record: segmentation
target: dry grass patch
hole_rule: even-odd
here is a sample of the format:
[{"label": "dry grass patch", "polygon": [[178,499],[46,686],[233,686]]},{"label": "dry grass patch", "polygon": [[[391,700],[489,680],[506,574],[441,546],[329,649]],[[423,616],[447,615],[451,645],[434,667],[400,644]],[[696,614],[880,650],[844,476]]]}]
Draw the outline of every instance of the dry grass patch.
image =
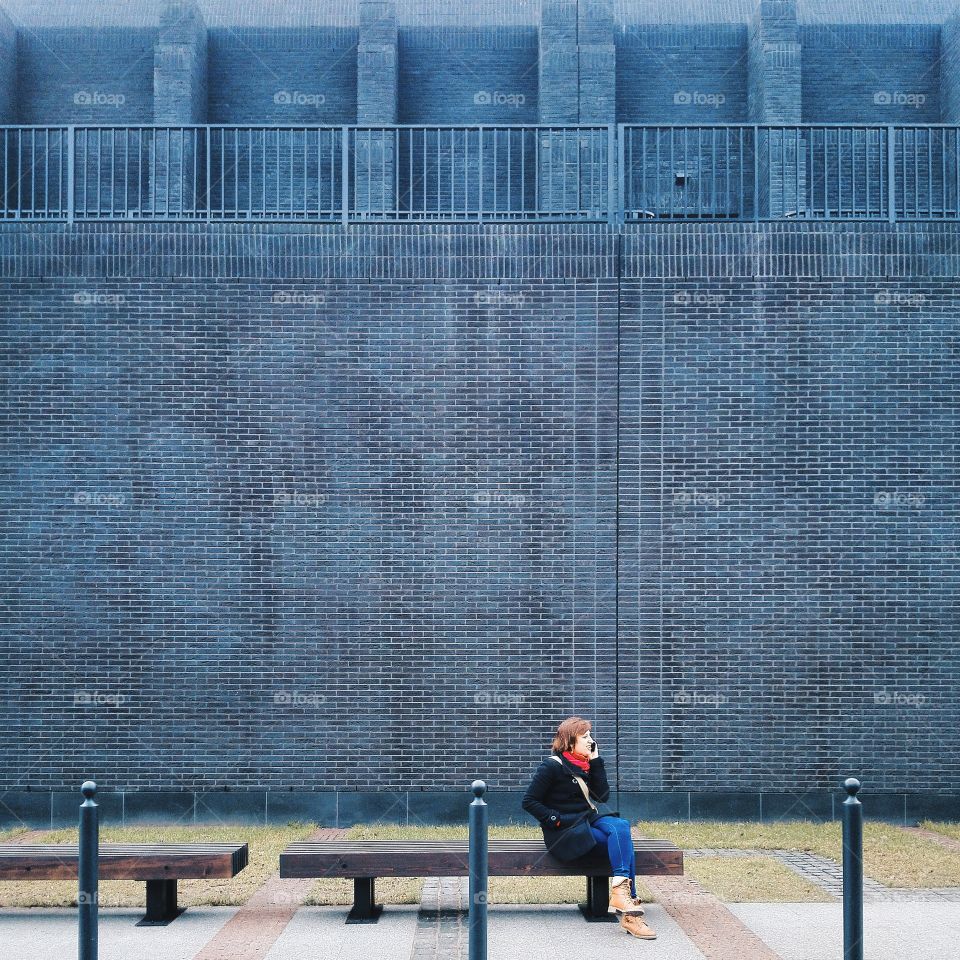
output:
[{"label": "dry grass patch", "polygon": [[[804,821],[762,824],[756,823],[709,821],[688,823],[682,822],[644,821],[634,825],[634,834],[671,840],[683,848],[781,849],[812,852],[840,862],[842,847],[842,828],[840,822],[822,824]],[[960,854],[914,834],[908,833],[891,824],[867,821],[864,826],[864,869],[867,876],[887,886],[910,888],[960,886]]]},{"label": "dry grass patch", "polygon": [[833,898],[817,886],[806,881],[787,867],[772,858],[759,856],[755,857],[706,857],[688,858],[685,865],[686,873],[693,877],[707,890],[723,901],[732,903],[753,902],[769,903],[792,902],[832,902]]}]

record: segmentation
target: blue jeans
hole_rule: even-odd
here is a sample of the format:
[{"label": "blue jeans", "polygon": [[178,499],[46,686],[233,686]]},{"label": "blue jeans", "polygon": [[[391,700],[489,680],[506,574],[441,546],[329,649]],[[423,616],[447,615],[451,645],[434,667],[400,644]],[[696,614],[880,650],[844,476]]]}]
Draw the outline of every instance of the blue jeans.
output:
[{"label": "blue jeans", "polygon": [[598,844],[605,843],[614,876],[630,877],[630,890],[632,898],[637,896],[635,884],[635,856],[629,821],[623,818],[608,815],[598,818],[591,826],[591,830]]}]

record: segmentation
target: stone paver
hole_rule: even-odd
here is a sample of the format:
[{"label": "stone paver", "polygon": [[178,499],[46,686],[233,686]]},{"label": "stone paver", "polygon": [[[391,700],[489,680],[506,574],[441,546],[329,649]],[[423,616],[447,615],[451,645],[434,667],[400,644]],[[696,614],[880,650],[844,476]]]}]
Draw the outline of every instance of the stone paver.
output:
[{"label": "stone paver", "polygon": [[[870,960],[942,960],[958,956],[957,941],[960,934],[960,905],[928,902],[911,904],[867,903],[864,908],[864,954]],[[784,960],[836,960],[842,956],[842,904],[731,904],[729,909],[776,950]]]},{"label": "stone paver", "polygon": [[707,960],[779,960],[778,954],[740,920],[717,898],[703,889],[696,881],[688,877],[643,877],[642,882],[656,897],[663,908],[677,923],[683,932]]},{"label": "stone paver", "polygon": [[468,955],[468,916],[469,892],[468,879],[461,877],[441,877],[437,878],[425,878],[422,891],[421,902],[410,960],[457,960]]},{"label": "stone paver", "polygon": [[[315,883],[314,879],[284,880],[274,873],[196,955],[194,960],[261,960],[266,956],[294,916]],[[336,839],[345,836],[347,830],[322,827],[307,839],[313,840]]]}]

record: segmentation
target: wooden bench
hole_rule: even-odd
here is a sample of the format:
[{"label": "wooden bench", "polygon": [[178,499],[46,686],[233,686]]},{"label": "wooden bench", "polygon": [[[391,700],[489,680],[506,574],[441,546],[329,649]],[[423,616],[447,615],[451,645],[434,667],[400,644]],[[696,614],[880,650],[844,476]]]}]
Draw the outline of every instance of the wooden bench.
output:
[{"label": "wooden bench", "polygon": [[[389,876],[428,877],[469,875],[468,840],[334,840],[291,843],[280,856],[280,878],[346,877],[354,879],[354,904],[346,919],[346,923],[376,923],[384,907],[375,902],[375,878]],[[586,901],[578,906],[587,921],[616,921],[616,915],[609,912],[609,881],[613,870],[604,850],[567,862],[561,862],[547,853],[542,839],[490,839],[488,843],[488,875],[493,876],[585,876],[587,883]],[[634,839],[637,875],[683,876],[683,852],[671,842],[651,839]]]},{"label": "wooden bench", "polygon": [[[248,845],[232,843],[188,843],[116,844],[104,843],[99,846],[99,880],[141,880],[146,882],[146,915],[137,925],[166,925],[186,909],[177,907],[177,879],[232,878],[248,865]],[[0,844],[0,880],[57,880],[78,878],[78,846],[74,844]]]}]

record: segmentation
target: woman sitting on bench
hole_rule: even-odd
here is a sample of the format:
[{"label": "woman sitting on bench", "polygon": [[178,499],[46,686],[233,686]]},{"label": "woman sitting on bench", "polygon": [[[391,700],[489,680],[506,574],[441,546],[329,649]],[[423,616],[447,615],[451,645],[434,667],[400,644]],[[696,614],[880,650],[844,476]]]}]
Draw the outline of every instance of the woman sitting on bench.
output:
[{"label": "woman sitting on bench", "polygon": [[642,918],[644,911],[636,897],[634,851],[629,821],[615,814],[601,815],[590,799],[591,794],[600,802],[606,802],[610,792],[603,760],[592,737],[590,722],[579,717],[570,717],[560,724],[553,742],[551,755],[541,762],[522,800],[523,809],[539,820],[549,854],[563,861],[573,860],[597,850],[601,843],[605,846],[613,871],[611,905],[620,915],[620,926],[635,937],[655,940],[656,934]]}]

